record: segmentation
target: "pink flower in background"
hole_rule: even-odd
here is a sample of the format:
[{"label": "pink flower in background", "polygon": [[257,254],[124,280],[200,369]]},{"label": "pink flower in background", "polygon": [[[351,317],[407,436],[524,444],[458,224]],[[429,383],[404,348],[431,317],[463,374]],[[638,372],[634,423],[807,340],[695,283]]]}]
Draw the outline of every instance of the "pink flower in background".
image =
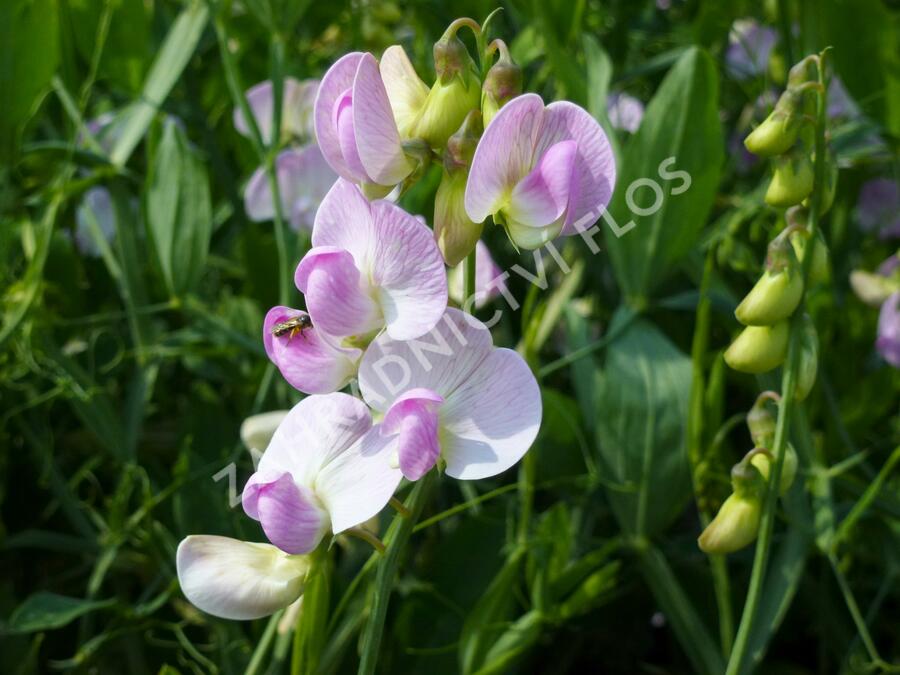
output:
[{"label": "pink flower in background", "polygon": [[101,247],[95,236],[92,225],[92,220],[98,226],[100,235],[108,242],[112,241],[115,235],[115,214],[110,193],[106,188],[97,186],[86,191],[76,210],[76,227],[73,239],[77,249],[84,255],[98,258],[101,254]]},{"label": "pink flower in background", "polygon": [[315,549],[327,532],[337,534],[373,517],[385,506],[397,487],[402,474],[390,465],[390,440],[373,427],[369,410],[362,401],[346,394],[332,394],[305,398],[289,412],[276,431],[255,472],[246,484],[242,498],[244,510],[252,518],[259,521],[268,539],[281,550],[293,554],[308,553]]},{"label": "pink flower in background", "polygon": [[481,223],[490,215],[505,226],[512,241],[522,248],[533,249],[561,234],[571,235],[592,225],[609,202],[615,183],[616,172],[613,155],[608,139],[595,119],[583,109],[567,101],[556,102],[545,107],[541,98],[534,94],[525,94],[510,101],[496,115],[486,129],[475,151],[466,188],[465,207],[471,221]]},{"label": "pink flower in background", "polygon": [[[282,98],[281,134],[305,140],[313,139],[314,134],[312,118],[313,106],[319,85],[318,81],[313,79],[301,81],[289,77],[284,79]],[[272,143],[272,127],[274,103],[273,82],[265,81],[254,86],[246,92],[248,103],[263,140],[267,144]],[[233,120],[236,130],[247,138],[251,136],[249,126],[240,108],[235,108],[233,115]]]},{"label": "pink flower in background", "polygon": [[279,335],[275,335],[275,327],[298,317],[309,317],[306,312],[277,305],[268,311],[264,321],[263,334],[265,349],[269,358],[277,367],[287,382],[300,391],[309,394],[325,394],[341,390],[355,375],[363,351],[354,347],[341,347],[338,339],[330,336],[314,326],[279,331]]},{"label": "pink flower in background", "polygon": [[900,237],[900,187],[896,181],[888,178],[875,178],[864,183],[860,191],[856,208],[856,215],[860,226],[864,231],[877,232],[878,238],[885,239]]},{"label": "pink flower in background", "polygon": [[446,474],[459,479],[480,479],[498,474],[518,462],[535,440],[540,425],[542,410],[540,390],[528,364],[513,350],[493,347],[490,332],[481,322],[451,307],[430,333],[416,340],[400,342],[383,333],[368,348],[360,365],[359,380],[361,394],[371,407],[385,416],[379,430],[383,436],[395,440],[396,461],[404,475],[412,481],[421,477],[441,458],[446,464]]},{"label": "pink flower in background", "polygon": [[[501,294],[501,289],[505,287],[505,282],[502,278],[502,271],[493,259],[487,246],[480,239],[476,245],[475,301],[474,308],[479,309]],[[452,299],[463,307],[468,299],[463,297],[464,291],[464,265],[461,264],[450,270],[448,277],[449,292]]]},{"label": "pink flower in background", "polygon": [[296,286],[305,296],[306,304],[314,326],[329,335],[341,338],[365,337],[385,327],[388,334],[395,339],[412,339],[429,331],[441,317],[447,302],[447,282],[442,258],[429,228],[395,204],[382,200],[369,202],[355,185],[340,178],[326,196],[317,214],[312,237],[312,248],[299,263],[295,273]]},{"label": "pink flower in background", "polygon": [[[393,47],[384,52],[381,67],[371,53],[351,52],[332,65],[323,78],[315,104],[315,130],[324,156],[336,173],[351,182],[384,186],[394,186],[406,178],[416,167],[416,163],[405,154],[401,141],[401,128],[413,123],[416,109],[427,95],[428,89],[417,77],[401,47]],[[386,80],[391,81],[390,98]]]},{"label": "pink flower in background", "polygon": [[778,39],[776,31],[770,27],[759,24],[754,18],[744,18],[734,22],[729,33],[727,50],[725,56],[726,66],[730,75],[736,79],[743,80],[762,75],[766,72],[771,54]]},{"label": "pink flower in background", "polygon": [[614,128],[634,133],[638,130],[644,115],[644,105],[640,100],[625,93],[616,93],[610,95],[607,100],[607,113],[611,124]]},{"label": "pink flower in background", "polygon": [[[316,212],[320,203],[337,178],[315,143],[299,149],[288,149],[281,152],[276,159],[276,171],[283,213],[294,230],[312,230]],[[272,220],[275,216],[275,205],[265,169],[261,166],[253,174],[244,191],[245,210],[250,219],[257,222]]]},{"label": "pink flower in background", "polygon": [[886,361],[895,368],[900,368],[900,291],[894,293],[884,301],[880,310],[878,324],[878,332],[875,345],[877,350]]}]

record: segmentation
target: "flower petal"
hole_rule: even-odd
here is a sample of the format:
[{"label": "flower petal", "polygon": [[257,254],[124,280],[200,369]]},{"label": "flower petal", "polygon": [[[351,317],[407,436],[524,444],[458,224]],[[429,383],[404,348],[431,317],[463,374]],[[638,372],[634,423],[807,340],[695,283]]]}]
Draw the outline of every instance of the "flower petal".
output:
[{"label": "flower petal", "polygon": [[332,532],[336,534],[366,521],[378,514],[388,502],[395,491],[402,476],[401,472],[390,464],[393,451],[392,439],[382,436],[378,428],[373,428],[352,447],[336,455],[323,466],[316,483],[316,491],[330,515]]},{"label": "flower petal", "polygon": [[[505,279],[502,271],[493,259],[487,246],[483,241],[479,240],[476,245],[476,257],[475,308],[480,309],[500,294],[502,289],[506,287]],[[453,268],[448,275],[449,296],[461,306],[467,299],[463,297],[464,288],[463,269],[463,263]]]},{"label": "flower petal", "polygon": [[442,257],[430,229],[401,208],[387,201],[379,200],[371,205],[375,235],[371,274],[388,333],[396,339],[414,339],[432,329],[446,308],[448,295],[446,274]]},{"label": "flower petal", "polygon": [[283,98],[283,117],[282,121],[285,131],[298,138],[310,140],[314,138],[314,127],[313,120],[314,104],[318,91],[319,81],[315,79],[310,79],[298,81],[293,78],[285,78]]},{"label": "flower petal", "polygon": [[554,144],[545,151],[532,171],[515,186],[508,205],[505,210],[509,217],[525,225],[536,227],[544,227],[552,224],[560,218],[567,208],[571,186],[574,180],[573,169],[577,152],[576,141],[568,140]]},{"label": "flower petal", "polygon": [[540,425],[542,413],[541,394],[535,378],[525,361],[514,351],[507,349],[495,349],[463,383],[450,394],[441,409],[441,439],[442,455],[447,463],[446,474],[459,479],[478,479],[496,475],[518,462],[536,438]]},{"label": "flower petal", "polygon": [[385,333],[377,337],[368,347],[360,364],[359,377],[360,390],[367,403],[376,410],[385,412],[403,392],[418,388],[429,389],[445,399],[473,374],[492,349],[491,332],[478,320],[454,308],[448,308],[441,319],[429,333],[413,340],[403,341],[395,340]]},{"label": "flower petal", "polygon": [[310,250],[300,262],[295,273],[296,286],[305,296],[308,309],[316,327],[333,336],[346,336],[363,335],[379,328],[382,324],[382,316],[378,305],[367,292],[368,281],[362,277],[350,252],[331,246],[319,246]]},{"label": "flower petal", "polygon": [[406,392],[395,401],[388,411],[380,427],[382,435],[397,435],[396,451],[399,457],[399,468],[406,478],[413,481],[417,480],[434,466],[440,454],[438,434],[439,427],[438,408],[445,399],[431,390],[418,388]]},{"label": "flower petal", "polygon": [[367,177],[352,173],[341,151],[334,119],[335,107],[338,101],[353,84],[358,65],[363,56],[362,52],[353,52],[345,55],[331,66],[321,81],[316,98],[314,109],[314,120],[317,142],[326,160],[337,174],[351,181],[362,181]]},{"label": "flower petal", "polygon": [[429,88],[418,76],[403,47],[399,45],[394,45],[387,48],[382,56],[379,67],[381,75],[393,113],[393,116],[401,136],[406,136],[413,125],[429,93]]},{"label": "flower petal", "polygon": [[346,250],[352,254],[358,268],[362,270],[368,270],[375,246],[375,229],[370,204],[358,187],[351,182],[344,179],[338,179],[323,199],[316,216],[311,242],[314,247],[330,246]]},{"label": "flower petal", "polygon": [[535,155],[534,151],[543,125],[544,103],[537,94],[525,94],[512,100],[502,107],[489,124],[477,146],[473,159],[466,188],[465,201],[466,211],[473,222],[480,223],[503,206],[513,188],[532,168]]},{"label": "flower petal", "polygon": [[359,155],[356,132],[354,123],[353,100],[352,90],[348,88],[336,102],[333,114],[338,141],[342,155],[351,174],[359,181],[369,181],[369,177]]},{"label": "flower petal", "polygon": [[571,191],[565,224],[562,230],[562,235],[571,235],[589,228],[596,222],[610,201],[616,182],[615,158],[609,141],[598,122],[584,109],[567,101],[558,101],[547,106],[546,125],[537,151],[542,152],[544,148],[563,140],[574,140],[578,147],[573,174],[576,180]]},{"label": "flower petal", "polygon": [[335,340],[314,326],[279,336],[273,334],[274,325],[299,316],[308,316],[305,312],[282,306],[276,306],[269,310],[264,321],[263,336],[266,352],[270,359],[277,367],[287,382],[300,391],[309,394],[327,394],[341,389],[355,376],[362,353],[360,349],[339,347]]},{"label": "flower petal", "polygon": [[246,514],[259,521],[268,539],[281,550],[291,554],[309,553],[316,548],[328,528],[328,518],[309,489],[296,484],[291,474],[285,472],[273,480],[266,472],[257,472],[250,478],[242,494],[242,500]]},{"label": "flower petal", "polygon": [[[255,85],[246,92],[247,101],[263,140],[267,144],[271,143],[272,133],[272,124],[274,101],[273,82],[266,80]],[[250,138],[251,134],[249,122],[245,118],[241,109],[236,107],[233,114],[233,122],[236,130],[245,137]]]},{"label": "flower petal", "polygon": [[307,558],[290,556],[272,545],[246,542],[225,537],[208,535],[193,535],[186,538],[179,544],[176,557],[177,574],[183,592],[189,601],[203,611],[218,617],[234,620],[249,620],[269,615],[290,604],[301,595],[309,566]]},{"label": "flower petal", "polygon": [[367,52],[359,62],[353,85],[353,103],[352,110],[357,148],[361,162],[372,182],[382,185],[396,185],[411,173],[416,166],[404,153],[388,95],[375,58]]},{"label": "flower petal", "polygon": [[244,445],[248,450],[260,452],[267,447],[275,431],[285,417],[288,411],[284,410],[277,410],[269,412],[252,415],[244,420],[240,429],[240,436]]}]

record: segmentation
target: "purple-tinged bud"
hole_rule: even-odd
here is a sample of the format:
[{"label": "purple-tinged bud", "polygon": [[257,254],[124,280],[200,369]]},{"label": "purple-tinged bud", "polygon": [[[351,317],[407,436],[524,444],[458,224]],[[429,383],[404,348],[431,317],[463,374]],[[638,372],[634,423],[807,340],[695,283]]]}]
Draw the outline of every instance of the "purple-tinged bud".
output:
[{"label": "purple-tinged bud", "polygon": [[769,205],[777,207],[789,207],[800,203],[812,192],[814,183],[814,175],[812,163],[809,157],[802,153],[791,153],[777,159],[773,177],[766,192],[765,200]]},{"label": "purple-tinged bud", "polygon": [[492,43],[491,47],[500,53],[499,59],[489,70],[485,78],[482,90],[482,110],[485,127],[489,124],[493,117],[505,103],[522,93],[523,87],[523,78],[522,69],[513,62],[506,44],[501,40],[497,39]]},{"label": "purple-tinged bud", "polygon": [[797,372],[797,379],[794,393],[796,400],[801,401],[805,400],[816,382],[818,364],[819,342],[816,328],[809,315],[804,314],[802,324],[800,338],[800,355]]},{"label": "purple-tinged bud", "polygon": [[724,358],[726,362],[732,369],[747,373],[756,374],[767,372],[777,367],[783,363],[786,357],[789,337],[789,328],[787,319],[770,326],[748,326],[741,332],[724,353]]},{"label": "purple-tinged bud", "polygon": [[781,399],[780,395],[773,391],[765,391],[759,395],[751,409],[747,414],[747,424],[754,446],[768,448],[773,445],[776,425],[776,419],[767,406],[768,401],[774,401],[777,405]]}]

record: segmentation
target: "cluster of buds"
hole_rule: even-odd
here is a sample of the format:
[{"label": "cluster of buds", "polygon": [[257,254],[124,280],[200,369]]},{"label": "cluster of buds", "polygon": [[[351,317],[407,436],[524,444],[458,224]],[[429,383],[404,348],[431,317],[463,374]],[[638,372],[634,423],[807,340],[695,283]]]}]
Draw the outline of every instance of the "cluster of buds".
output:
[{"label": "cluster of buds", "polygon": [[[731,470],[732,493],[724,502],[715,517],[698,537],[698,545],[703,551],[713,554],[728,554],[744,548],[756,539],[770,473],[776,459],[770,450],[774,445],[776,419],[767,406],[770,401],[778,402],[780,398],[775,392],[763,392],[747,415],[747,423],[754,446]],[[798,462],[796,451],[789,443],[785,448],[778,490],[780,496],[785,495],[792,485],[797,474]]]}]

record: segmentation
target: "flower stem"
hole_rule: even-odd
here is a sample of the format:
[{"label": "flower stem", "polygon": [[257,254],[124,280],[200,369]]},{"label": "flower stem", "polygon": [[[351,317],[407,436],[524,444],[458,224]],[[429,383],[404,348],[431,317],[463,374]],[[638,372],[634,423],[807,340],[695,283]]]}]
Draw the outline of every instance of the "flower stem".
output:
[{"label": "flower stem", "polygon": [[475,285],[476,273],[476,249],[473,249],[463,261],[464,283],[462,307],[471,310],[475,304],[473,297],[476,291]]},{"label": "flower stem", "polygon": [[[799,366],[802,311],[796,311],[792,319],[789,349],[783,372],[780,403],[772,452],[775,462],[769,477],[761,518],[750,581],[739,628],[726,670],[726,675],[737,675],[741,672],[752,627],[755,619],[763,589],[773,533],[778,494],[792,413],[796,404],[795,389]],[[825,189],[825,140],[826,108],[825,73],[826,49],[818,57],[818,79],[822,89],[817,90],[814,183],[814,190],[810,199],[809,232],[814,235],[819,223],[819,212]],[[814,255],[805,255],[802,264],[802,275],[805,290],[808,286],[809,272]]]},{"label": "flower stem", "polygon": [[270,617],[264,632],[257,645],[253,653],[244,675],[255,675],[259,670],[272,642],[279,622],[284,611],[278,611]]},{"label": "flower stem", "polygon": [[416,522],[421,514],[437,474],[433,469],[420,479],[415,485],[405,504],[411,514],[408,518],[400,514],[395,515],[386,537],[389,542],[385,553],[379,562],[374,585],[370,615],[362,636],[362,653],[358,671],[359,675],[372,675],[375,671],[390,597],[402,556]]}]

